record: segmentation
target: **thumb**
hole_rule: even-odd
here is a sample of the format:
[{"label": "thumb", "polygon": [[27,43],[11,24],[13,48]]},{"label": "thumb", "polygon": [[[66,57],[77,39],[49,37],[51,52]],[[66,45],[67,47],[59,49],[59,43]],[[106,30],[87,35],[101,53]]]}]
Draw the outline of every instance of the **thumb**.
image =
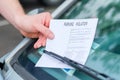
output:
[{"label": "thumb", "polygon": [[53,39],[54,37],[54,35],[52,31],[49,31],[51,30],[43,25],[40,26],[40,28],[39,26],[37,30],[41,31],[39,32],[41,33],[46,37],[50,39]]}]

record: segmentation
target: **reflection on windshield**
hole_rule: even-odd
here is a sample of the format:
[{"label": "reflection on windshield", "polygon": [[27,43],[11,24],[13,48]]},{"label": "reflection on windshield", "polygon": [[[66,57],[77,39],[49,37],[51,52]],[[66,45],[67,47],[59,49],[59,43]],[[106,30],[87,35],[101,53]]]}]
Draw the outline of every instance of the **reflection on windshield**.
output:
[{"label": "reflection on windshield", "polygon": [[99,21],[98,20],[98,24],[95,37],[96,38],[102,39],[103,40],[99,42],[99,47],[93,52],[95,53],[90,54],[90,55],[86,63],[86,65],[100,72],[102,72],[109,75],[113,77],[117,80],[120,80],[119,76],[120,74],[120,68],[119,70],[120,64],[119,62],[120,58],[120,25],[120,9],[120,5],[119,7],[120,0],[107,0],[109,1],[103,0],[84,0],[78,3],[73,7],[65,14],[60,18],[70,19],[74,19],[89,18],[95,18],[97,17]]},{"label": "reflection on windshield", "polygon": [[[94,69],[99,72],[104,73],[116,79],[116,80],[120,80],[119,76],[120,74],[120,62],[119,64],[120,58],[120,20],[120,5],[119,7],[120,0],[107,0],[109,1],[103,0],[84,0],[80,1],[76,4],[68,11],[62,16],[60,17],[63,19],[71,19],[88,18],[93,18],[97,17],[99,19],[97,28],[94,42],[95,44],[95,42],[99,44],[99,46],[93,44],[92,48],[91,47],[91,52],[87,61],[85,65],[86,65],[91,68]],[[76,71],[73,75],[75,76],[71,76],[67,74],[61,69],[54,69],[42,68],[43,71],[48,72],[45,74],[48,74],[50,78],[55,77],[55,79],[65,80],[69,80],[73,78],[73,80],[81,80],[79,79],[86,80],[94,80],[90,78],[88,79],[84,73]],[[42,49],[44,48],[40,48],[37,50],[29,51],[33,49],[29,48],[31,49],[28,49],[20,56],[19,60],[21,63],[26,69],[30,67],[26,67],[28,62],[29,62],[35,65],[39,58],[42,54]],[[94,48],[93,51],[92,50],[93,47]],[[30,70],[29,68],[28,71]],[[32,72],[31,73],[32,75]]]},{"label": "reflection on windshield", "polygon": [[[31,74],[37,79],[40,80],[40,79],[45,80],[49,80],[47,79],[52,80],[80,80],[86,78],[90,80],[93,80],[91,77],[85,74],[83,73],[85,72],[81,72],[77,70],[62,69],[58,68],[47,68],[35,67],[35,65],[36,63],[43,53],[44,47],[38,48],[40,49],[35,49],[31,47],[28,47],[20,56],[18,60],[21,65]],[[33,46],[33,45],[34,44],[30,45]],[[84,78],[83,76],[84,74]]]}]

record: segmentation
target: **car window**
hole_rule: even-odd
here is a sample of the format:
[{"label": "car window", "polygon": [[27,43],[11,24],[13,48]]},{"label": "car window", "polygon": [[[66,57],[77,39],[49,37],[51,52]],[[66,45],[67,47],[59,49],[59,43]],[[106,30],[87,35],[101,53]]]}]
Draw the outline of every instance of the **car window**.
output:
[{"label": "car window", "polygon": [[119,5],[118,7],[120,0],[115,0],[117,1],[112,0],[106,1],[105,0],[99,1],[94,0],[88,1],[90,0],[85,0],[83,1],[78,3],[66,13],[65,14],[61,16],[61,18],[66,19],[74,19],[72,18],[76,19],[89,18],[97,18],[99,19],[96,32],[95,38],[99,38],[98,41],[102,39],[103,41],[103,43],[101,43],[101,48],[108,51],[113,51],[111,52],[115,53],[119,54],[120,53],[119,48],[120,50],[119,46],[120,42],[119,43],[120,37],[119,35],[118,35],[120,31],[120,17],[118,17],[120,14],[119,6],[120,7]]},{"label": "car window", "polygon": [[120,67],[119,61],[120,59],[120,26],[120,17],[117,16],[120,16],[120,9],[119,11],[120,5],[119,7],[120,0],[108,0],[110,1],[102,0],[84,0],[81,2],[76,4],[75,6],[62,16],[61,16],[64,20],[64,18],[69,19],[76,18],[74,19],[85,18],[96,18],[97,16],[98,20],[99,18],[98,23],[95,38],[98,38],[96,42],[98,41],[99,42],[99,46],[95,51],[95,52],[90,55],[89,56],[88,61],[87,59],[86,65],[100,72],[102,72],[109,75],[113,77],[117,80],[120,80],[118,76],[119,76],[120,72],[120,70],[116,67]]},{"label": "car window", "polygon": [[[38,79],[46,80],[50,79],[48,80],[76,80],[85,79],[83,78],[85,77],[90,80],[93,80],[93,78],[87,75],[85,75],[84,72],[81,72],[73,69],[73,70],[66,69],[54,68],[45,68],[35,67],[35,65],[39,59],[42,55],[43,53],[44,47],[42,47],[38,49],[35,50],[33,47],[30,47],[34,45],[33,44],[25,50],[23,52],[19,57],[18,60],[21,65],[31,74],[37,79],[40,80]],[[84,77],[83,76],[84,74]]]},{"label": "car window", "polygon": [[[120,9],[120,5],[119,7],[120,0],[107,0],[109,1],[103,0],[81,0],[83,1],[79,1],[74,5],[65,13],[59,18],[62,19],[72,19],[91,18],[98,18],[98,23],[95,37],[91,50],[90,54],[87,61],[85,65],[97,71],[108,75],[116,79],[116,80],[120,80],[119,78],[120,72],[120,68],[119,70],[120,64],[119,62],[120,58],[120,34],[119,36],[120,30]],[[64,69],[46,68],[35,68],[35,65],[38,60],[41,56],[43,52],[44,48],[45,47],[42,47],[38,49],[33,49],[32,47],[28,47],[20,56],[18,60],[23,67],[34,76],[38,79],[48,80],[46,79],[53,80],[94,80],[93,78],[80,71],[75,70],[70,70],[71,72],[68,71]],[[53,45],[52,47],[54,47]]]}]

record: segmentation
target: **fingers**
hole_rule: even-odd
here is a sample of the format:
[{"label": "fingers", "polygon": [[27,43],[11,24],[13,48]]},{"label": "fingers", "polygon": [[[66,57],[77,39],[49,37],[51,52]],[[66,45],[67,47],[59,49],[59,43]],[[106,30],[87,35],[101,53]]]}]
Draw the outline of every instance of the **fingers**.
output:
[{"label": "fingers", "polygon": [[46,27],[42,25],[40,26],[42,27],[37,27],[37,31],[38,29],[40,33],[41,32],[46,38],[53,39],[54,37],[54,35],[52,31],[51,31]]},{"label": "fingers", "polygon": [[23,31],[21,31],[22,34],[27,37],[32,38],[38,38],[38,39],[34,45],[34,48],[38,48],[42,46],[45,46],[46,44],[46,40],[47,38],[43,35],[40,33],[27,33]]},{"label": "fingers", "polygon": [[[50,14],[51,13],[45,12],[44,13],[40,13],[40,14],[36,16],[37,20],[38,21],[34,21],[36,22],[32,25],[36,30],[37,31],[40,33],[42,33],[46,38],[53,39],[54,37],[54,35],[52,31],[49,30],[51,29],[48,29],[50,22],[51,18],[52,18]],[[38,19],[38,17],[39,17],[39,18]]]},{"label": "fingers", "polygon": [[45,26],[49,27],[50,21],[52,18],[51,14],[47,12],[45,12],[46,16],[45,14]]},{"label": "fingers", "polygon": [[[45,36],[50,39],[53,39],[54,37],[54,35],[48,28],[50,24],[50,21],[52,18],[51,14],[47,12],[43,12],[45,13],[42,13],[38,16],[42,16],[42,22],[41,23],[43,24],[36,24],[37,30],[39,30],[39,32],[40,32]],[[39,19],[40,19],[40,18],[39,17]],[[39,26],[41,27],[38,27]]]},{"label": "fingers", "polygon": [[27,37],[30,38],[38,38],[40,34],[39,32],[33,32],[29,33],[31,32],[27,33],[29,32],[20,31],[22,35]]},{"label": "fingers", "polygon": [[39,38],[34,45],[34,48],[38,48],[42,46],[45,46],[46,44],[46,37],[42,35],[40,36],[39,37]]},{"label": "fingers", "polygon": [[[48,29],[50,22],[51,18],[52,18],[50,14],[51,13],[46,12],[38,14],[37,15],[27,16],[28,15],[24,16],[25,17],[19,20],[21,21],[18,21],[19,27],[20,28],[18,28],[21,33],[25,36],[31,38],[38,38],[38,41],[34,44],[34,48],[39,48],[41,46],[45,46],[46,42],[46,40],[47,38],[52,39],[54,38],[54,35],[52,31],[50,31],[49,27]],[[22,21],[22,25],[21,23]]]}]

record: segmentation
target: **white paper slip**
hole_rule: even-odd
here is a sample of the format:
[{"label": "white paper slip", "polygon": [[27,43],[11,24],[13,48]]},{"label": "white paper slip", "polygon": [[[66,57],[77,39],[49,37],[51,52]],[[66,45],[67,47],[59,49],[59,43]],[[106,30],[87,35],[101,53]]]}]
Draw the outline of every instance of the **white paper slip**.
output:
[{"label": "white paper slip", "polygon": [[[86,61],[88,57],[91,47],[94,37],[96,29],[98,19],[96,18],[92,19],[70,19],[66,20],[68,19],[58,20],[60,19],[56,20],[51,20],[50,25],[50,30],[54,33],[55,37],[53,40],[49,40],[49,38],[47,41],[46,48],[45,50],[56,53],[57,54],[63,57],[66,57],[71,59],[79,63],[84,64],[85,64]],[[36,67],[43,67],[60,68],[73,68],[69,66],[46,54],[43,54],[41,58],[39,60],[36,65]]]}]

